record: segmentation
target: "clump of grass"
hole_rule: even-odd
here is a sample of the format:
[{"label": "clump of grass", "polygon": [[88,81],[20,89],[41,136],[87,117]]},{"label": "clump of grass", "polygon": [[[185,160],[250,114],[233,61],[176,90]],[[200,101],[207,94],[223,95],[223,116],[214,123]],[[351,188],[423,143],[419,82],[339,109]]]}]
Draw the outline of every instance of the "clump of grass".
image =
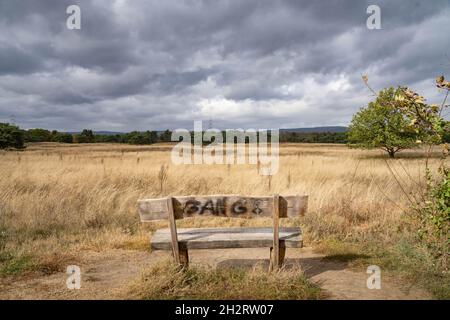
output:
[{"label": "clump of grass", "polygon": [[25,254],[14,253],[9,251],[2,250],[0,253],[0,276],[8,276],[15,275],[23,273],[32,269],[32,256]]},{"label": "clump of grass", "polygon": [[120,249],[132,250],[145,251],[149,250],[149,238],[148,234],[142,233],[140,233],[140,234],[133,237],[129,237],[129,239],[124,240],[114,245],[113,244],[113,248]]},{"label": "clump of grass", "polygon": [[4,277],[7,276],[11,276],[35,272],[48,275],[64,271],[66,266],[77,262],[77,260],[74,256],[60,252],[40,255],[39,256],[29,252],[17,252],[2,250],[0,253],[0,276]]},{"label": "clump of grass", "polygon": [[156,299],[272,299],[318,299],[326,297],[318,286],[309,282],[300,270],[282,270],[278,272],[269,273],[258,266],[251,270],[240,268],[215,269],[208,267],[192,266],[184,270],[169,261],[162,261],[144,272],[141,278],[134,282],[130,287],[127,294],[128,297],[151,300]]},{"label": "clump of grass", "polygon": [[71,255],[58,252],[59,253],[53,252],[55,253],[40,256],[35,259],[32,269],[32,271],[39,272],[48,275],[53,274],[59,272],[64,272],[67,266],[73,264],[78,264],[79,260],[75,257]]},{"label": "clump of grass", "polygon": [[434,253],[425,245],[416,241],[411,237],[405,237],[390,247],[377,247],[373,254],[372,263],[400,275],[410,283],[417,284],[425,288],[437,299],[450,299],[450,274],[442,270],[435,260]]}]

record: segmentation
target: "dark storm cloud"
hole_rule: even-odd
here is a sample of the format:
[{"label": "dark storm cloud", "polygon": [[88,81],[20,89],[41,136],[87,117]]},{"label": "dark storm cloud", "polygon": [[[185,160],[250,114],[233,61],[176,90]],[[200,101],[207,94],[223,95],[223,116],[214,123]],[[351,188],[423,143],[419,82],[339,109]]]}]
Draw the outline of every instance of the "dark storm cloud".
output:
[{"label": "dark storm cloud", "polygon": [[32,55],[27,52],[25,52],[19,48],[15,48],[11,46],[0,45],[0,74],[25,74],[33,72],[41,68],[42,64],[41,60],[37,59]]},{"label": "dark storm cloud", "polygon": [[[347,124],[354,112],[372,98],[361,81],[361,74],[368,74],[372,85],[377,89],[392,85],[408,84],[434,101],[440,98],[433,86],[433,77],[449,71],[450,42],[446,28],[450,22],[449,1],[346,1],[248,0],[244,1],[224,0],[219,1],[186,0],[182,1],[106,0],[86,1],[52,0],[0,0],[0,121],[8,121],[12,114],[20,126],[75,130],[85,127],[110,130],[159,129],[182,127],[191,128],[193,119],[213,119],[215,125],[221,127],[288,127]],[[381,6],[382,30],[366,29],[366,10],[369,3]],[[82,13],[82,30],[66,29],[66,7],[78,3]]]}]

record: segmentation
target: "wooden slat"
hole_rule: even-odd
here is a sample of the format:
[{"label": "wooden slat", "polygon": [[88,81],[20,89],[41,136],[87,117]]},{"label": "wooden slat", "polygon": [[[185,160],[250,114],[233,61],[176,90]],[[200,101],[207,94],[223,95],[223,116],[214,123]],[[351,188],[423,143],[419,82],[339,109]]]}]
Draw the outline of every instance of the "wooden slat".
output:
[{"label": "wooden slat", "polygon": [[[183,248],[190,249],[206,249],[229,248],[248,248],[265,247],[270,248],[273,244],[273,228],[267,228],[180,228],[177,230],[178,234],[178,242]],[[286,247],[294,248],[298,248],[302,247],[302,238],[300,228],[289,228],[279,228],[279,240],[284,242]],[[172,250],[170,229],[160,229],[156,231],[151,240],[151,246],[153,250]]]},{"label": "wooden slat", "polygon": [[179,245],[178,241],[177,232],[176,222],[173,209],[173,199],[172,197],[168,197],[166,201],[167,201],[167,206],[169,213],[169,223],[171,238],[171,245],[174,259],[176,263],[181,264]]},{"label": "wooden slat", "polygon": [[273,255],[271,258],[273,263],[272,264],[272,269],[277,270],[280,264],[279,261],[280,256],[279,231],[279,195],[274,195],[273,198]]},{"label": "wooden slat", "polygon": [[[184,217],[203,216],[234,217],[241,218],[273,217],[273,197],[252,197],[233,195],[214,195],[212,196],[189,196],[173,197],[173,202],[175,219],[180,219]],[[168,219],[167,198],[161,198],[159,199],[146,199],[138,201],[140,217],[142,222],[155,220]],[[307,209],[308,196],[279,196],[280,207],[280,218],[293,217],[304,215]]]}]

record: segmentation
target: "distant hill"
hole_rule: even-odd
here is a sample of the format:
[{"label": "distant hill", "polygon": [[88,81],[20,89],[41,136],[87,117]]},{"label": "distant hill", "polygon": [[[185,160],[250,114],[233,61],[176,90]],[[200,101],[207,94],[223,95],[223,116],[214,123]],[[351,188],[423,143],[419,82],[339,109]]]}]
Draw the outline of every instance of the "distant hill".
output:
[{"label": "distant hill", "polygon": [[323,126],[325,127],[320,127],[300,128],[296,128],[280,129],[281,132],[292,132],[311,133],[315,133],[330,132],[334,133],[341,132],[346,132],[348,128],[343,126]]}]

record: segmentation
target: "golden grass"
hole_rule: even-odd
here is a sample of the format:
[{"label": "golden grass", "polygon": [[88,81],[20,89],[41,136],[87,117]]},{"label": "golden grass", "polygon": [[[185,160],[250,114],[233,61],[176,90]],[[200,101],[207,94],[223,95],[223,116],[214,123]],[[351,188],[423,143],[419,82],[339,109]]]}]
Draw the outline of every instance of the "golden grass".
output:
[{"label": "golden grass", "polygon": [[[81,250],[102,250],[109,248],[145,249],[148,231],[167,225],[158,222],[143,227],[138,218],[136,203],[137,199],[174,195],[229,194],[255,195],[280,194],[310,194],[309,211],[299,222],[304,227],[307,245],[328,238],[365,242],[375,242],[381,245],[393,244],[409,230],[404,218],[408,212],[407,196],[414,197],[423,182],[424,165],[423,150],[404,151],[397,160],[388,160],[382,152],[353,150],[341,145],[283,144],[280,149],[280,170],[271,180],[258,174],[256,165],[173,165],[170,160],[171,143],[148,146],[132,146],[115,144],[73,145],[43,143],[30,145],[24,152],[0,152],[0,263],[6,264],[30,255],[39,257],[68,253],[75,254]],[[268,220],[210,219],[191,219],[180,222],[181,226],[271,225]],[[403,187],[403,191],[390,172],[389,166],[396,173]],[[161,186],[161,170],[164,164],[168,168]],[[53,266],[42,269],[35,267],[41,271],[58,269]],[[432,166],[437,163],[438,159],[431,159]],[[299,221],[292,220],[284,223],[293,224]]]},{"label": "golden grass", "polygon": [[[0,154],[0,172],[1,226],[9,231],[46,236],[89,230],[97,230],[107,227],[118,229],[125,235],[135,232],[139,227],[136,205],[136,199],[169,195],[212,194],[226,194],[263,195],[275,193],[286,194],[310,194],[309,212],[306,218],[309,222],[326,219],[326,225],[318,226],[317,237],[324,233],[337,233],[347,236],[365,237],[375,228],[381,237],[403,214],[407,206],[406,197],[390,173],[384,157],[377,151],[357,151],[334,145],[281,145],[280,171],[272,179],[269,190],[268,178],[258,175],[256,165],[234,165],[229,168],[225,165],[172,165],[170,161],[170,145],[160,145],[141,147],[118,145],[72,145],[34,144],[24,152],[10,152]],[[409,152],[408,157],[388,161],[399,176],[408,192],[414,192],[415,185],[410,178],[419,181],[424,169],[423,159],[412,157],[418,152]],[[167,165],[167,177],[161,190],[159,178],[161,165]],[[213,223],[225,222],[219,219]]]}]

